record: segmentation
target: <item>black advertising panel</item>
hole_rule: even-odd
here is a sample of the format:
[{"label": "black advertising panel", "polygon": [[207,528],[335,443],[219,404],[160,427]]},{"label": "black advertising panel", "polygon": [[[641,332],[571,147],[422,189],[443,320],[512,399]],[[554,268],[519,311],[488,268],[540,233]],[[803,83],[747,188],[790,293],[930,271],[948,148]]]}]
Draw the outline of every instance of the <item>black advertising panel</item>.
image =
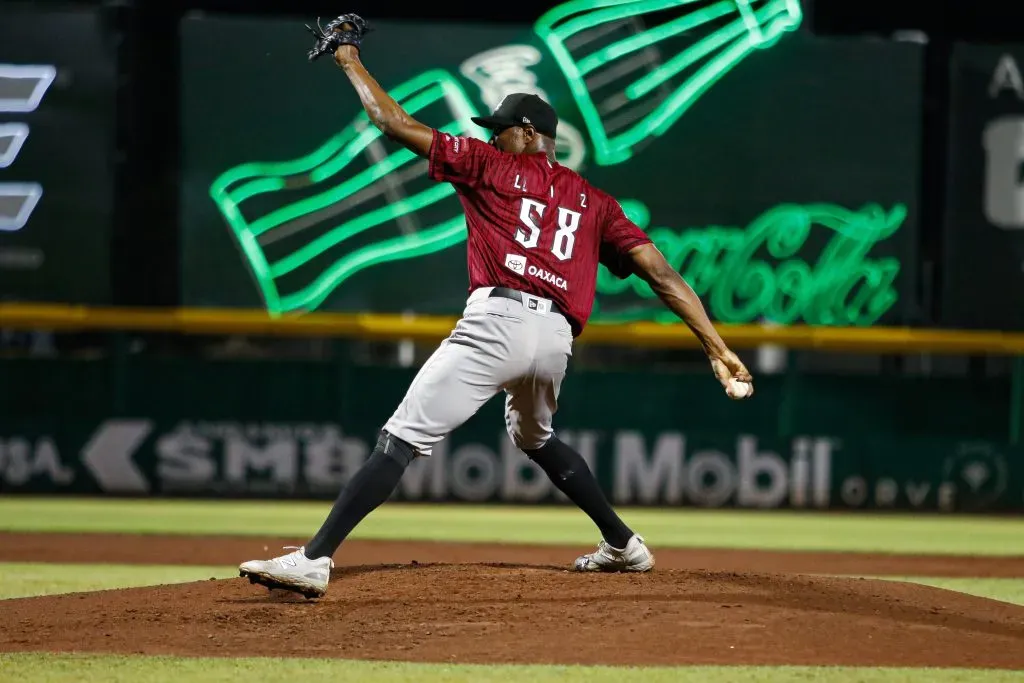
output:
[{"label": "black advertising panel", "polygon": [[942,322],[946,326],[1016,330],[1024,329],[1024,76],[1024,45],[981,45],[959,44],[953,49],[952,62],[949,162],[942,311]]},{"label": "black advertising panel", "polygon": [[48,10],[41,12],[3,7],[0,11],[0,301],[43,301],[100,304],[110,301],[109,254],[113,196],[113,153],[115,114],[115,62],[113,48],[97,10]]},{"label": "black advertising panel", "polygon": [[[433,25],[378,22],[362,48],[363,61],[386,89],[415,117],[436,128],[487,139],[469,118],[490,111],[508,92],[529,91],[543,95],[559,111],[559,159],[611,194],[674,262],[719,321],[846,325],[901,324],[912,304],[917,210],[921,64],[920,44],[815,38],[799,30],[803,19],[798,2],[773,0],[745,3],[661,3],[662,12],[648,12],[651,3],[578,0],[557,6],[529,25]],[[455,192],[426,178],[426,164],[381,136],[368,122],[346,77],[329,59],[307,63],[310,40],[300,20],[200,17],[181,23],[183,89],[182,280],[185,305],[262,308],[276,314],[310,311],[459,312],[466,297],[465,226]],[[601,269],[593,321],[675,320],[637,277],[620,282]]]}]

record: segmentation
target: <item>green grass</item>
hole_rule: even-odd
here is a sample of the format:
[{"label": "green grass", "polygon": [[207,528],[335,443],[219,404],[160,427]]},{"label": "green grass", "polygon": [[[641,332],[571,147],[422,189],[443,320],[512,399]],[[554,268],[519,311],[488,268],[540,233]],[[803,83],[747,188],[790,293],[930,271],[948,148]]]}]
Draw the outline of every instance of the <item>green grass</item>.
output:
[{"label": "green grass", "polygon": [[[850,514],[637,508],[621,510],[623,518],[657,547],[711,547],[982,555],[1024,555],[1024,519],[942,515]],[[306,538],[319,527],[330,507],[328,502],[210,501],[8,498],[0,501],[0,526],[2,530],[40,532],[97,532],[248,535]],[[565,544],[592,544],[597,535],[590,520],[573,507],[519,507],[418,505],[387,503],[370,515],[351,537],[376,539]]]},{"label": "green grass", "polygon": [[[700,667],[646,668],[435,665],[312,659],[131,657],[32,653],[0,656],[0,681],[206,681],[273,680],[312,676],[333,680],[433,683],[461,681],[588,681],[703,682],[835,681],[846,683],[1017,681],[1021,673],[985,670],[812,667]],[[623,517],[658,547],[703,547],[990,555],[1024,555],[1024,519],[934,515],[930,516],[738,511],[623,509]],[[35,532],[93,532],[280,536],[304,539],[320,525],[330,503],[7,498],[0,500],[0,530]],[[572,507],[551,508],[418,505],[387,504],[370,516],[352,537],[403,540],[591,544],[597,539],[590,520]],[[76,565],[73,573],[64,565],[32,563],[0,563],[0,598],[180,582],[235,576],[235,567],[197,567],[118,565]],[[901,579],[1024,605],[1024,579],[960,579],[907,577]]]},{"label": "green grass", "polygon": [[953,683],[983,681],[987,683],[1020,681],[1020,672],[953,669],[904,669],[833,667],[647,667],[641,668],[542,666],[486,666],[368,662],[343,660],[299,659],[135,657],[25,654],[11,655],[0,654],[0,681],[98,682],[175,681],[187,680],[191,683],[237,682],[241,680],[370,680],[383,683],[475,683],[517,681],[540,683],[569,680],[596,683],[641,680],[645,683],[722,683],[726,682],[779,683],[814,681],[837,681],[843,683]]},{"label": "green grass", "polygon": [[884,577],[866,577],[887,580],[904,581],[921,584],[1015,604],[1024,605],[1024,578],[957,578],[935,577],[900,577],[886,576]]},{"label": "green grass", "polygon": [[0,599],[64,593],[102,590],[118,588],[187,582],[237,576],[237,568],[230,567],[94,564],[75,565],[73,569],[65,565],[58,564],[9,562],[0,564]]}]

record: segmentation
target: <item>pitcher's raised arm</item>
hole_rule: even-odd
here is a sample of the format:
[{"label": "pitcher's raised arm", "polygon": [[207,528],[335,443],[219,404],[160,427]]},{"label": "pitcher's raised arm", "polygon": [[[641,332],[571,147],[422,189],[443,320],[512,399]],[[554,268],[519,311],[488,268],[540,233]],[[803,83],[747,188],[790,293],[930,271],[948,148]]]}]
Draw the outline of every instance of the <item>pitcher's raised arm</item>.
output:
[{"label": "pitcher's raised arm", "polygon": [[351,45],[340,45],[334,53],[336,64],[345,72],[356,91],[371,122],[387,137],[404,146],[421,157],[428,158],[433,138],[433,129],[410,116],[379,84],[361,62],[357,48]]}]

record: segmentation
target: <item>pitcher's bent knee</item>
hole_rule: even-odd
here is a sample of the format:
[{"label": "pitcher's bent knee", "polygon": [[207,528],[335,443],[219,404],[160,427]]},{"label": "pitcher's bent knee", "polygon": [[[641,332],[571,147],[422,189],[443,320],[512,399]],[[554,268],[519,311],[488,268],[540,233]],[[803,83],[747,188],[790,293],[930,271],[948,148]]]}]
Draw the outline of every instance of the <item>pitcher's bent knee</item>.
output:
[{"label": "pitcher's bent knee", "polygon": [[389,432],[385,429],[382,429],[379,434],[375,449],[382,452],[399,464],[404,468],[409,466],[417,456],[417,452],[414,446],[403,439]]},{"label": "pitcher's bent knee", "polygon": [[526,429],[509,427],[507,431],[514,445],[520,450],[525,451],[537,450],[541,448],[549,441],[552,436],[552,430],[544,428],[538,425],[535,429]]},{"label": "pitcher's bent knee", "polygon": [[440,439],[419,429],[390,419],[383,427],[383,431],[402,441],[410,447],[416,456],[422,456],[426,457],[431,455],[433,445],[437,443]]}]

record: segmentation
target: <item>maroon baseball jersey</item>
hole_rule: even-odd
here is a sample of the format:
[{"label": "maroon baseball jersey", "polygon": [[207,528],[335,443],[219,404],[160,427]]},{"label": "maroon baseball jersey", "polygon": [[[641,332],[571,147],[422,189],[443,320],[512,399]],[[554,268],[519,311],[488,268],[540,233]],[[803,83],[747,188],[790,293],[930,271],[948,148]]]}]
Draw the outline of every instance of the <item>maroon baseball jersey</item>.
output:
[{"label": "maroon baseball jersey", "polygon": [[435,132],[429,158],[429,172],[431,179],[453,183],[464,209],[467,225],[467,254],[470,291],[485,286],[508,287],[553,300],[568,317],[576,336],[582,331],[593,309],[598,263],[603,263],[621,279],[631,274],[626,252],[652,240],[625,216],[620,206],[610,195],[594,187],[572,170],[548,160],[546,154],[513,154],[502,152],[481,140]]}]

